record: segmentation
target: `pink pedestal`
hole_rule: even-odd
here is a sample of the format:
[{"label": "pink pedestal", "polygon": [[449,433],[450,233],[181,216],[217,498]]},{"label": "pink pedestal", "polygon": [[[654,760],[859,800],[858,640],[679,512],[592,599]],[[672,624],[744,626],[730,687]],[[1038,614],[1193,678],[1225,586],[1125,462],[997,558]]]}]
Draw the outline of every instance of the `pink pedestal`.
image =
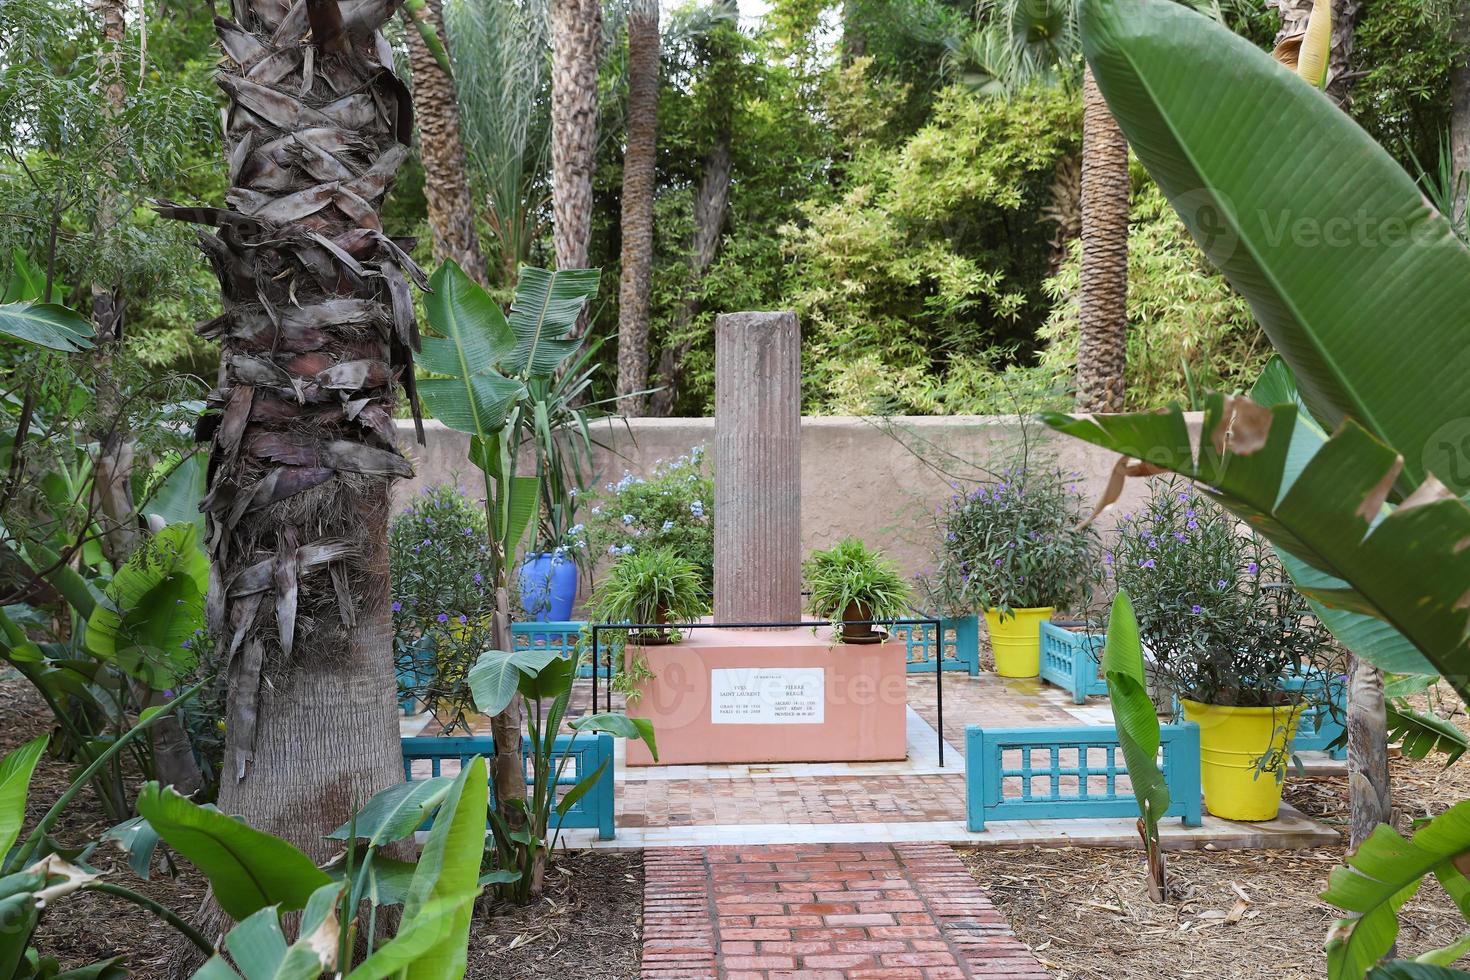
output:
[{"label": "pink pedestal", "polygon": [[[626,657],[642,656],[655,677],[643,684],[643,696],[629,706],[629,714],[647,718],[654,724],[661,764],[812,762],[902,760],[906,757],[906,669],[904,644],[855,645],[836,643],[829,628],[774,631],[697,630],[677,645],[628,648]],[[627,764],[638,766],[656,764],[641,741],[627,741]]]}]

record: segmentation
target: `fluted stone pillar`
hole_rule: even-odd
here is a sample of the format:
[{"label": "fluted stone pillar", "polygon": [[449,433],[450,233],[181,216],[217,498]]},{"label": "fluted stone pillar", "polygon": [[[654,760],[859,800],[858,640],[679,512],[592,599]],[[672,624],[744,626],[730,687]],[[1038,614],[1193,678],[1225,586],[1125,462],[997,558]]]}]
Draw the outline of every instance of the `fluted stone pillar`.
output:
[{"label": "fluted stone pillar", "polygon": [[801,405],[800,332],[795,312],[737,312],[718,316],[715,323],[715,411],[714,614],[717,622],[798,622],[801,612],[800,529],[800,433]]}]

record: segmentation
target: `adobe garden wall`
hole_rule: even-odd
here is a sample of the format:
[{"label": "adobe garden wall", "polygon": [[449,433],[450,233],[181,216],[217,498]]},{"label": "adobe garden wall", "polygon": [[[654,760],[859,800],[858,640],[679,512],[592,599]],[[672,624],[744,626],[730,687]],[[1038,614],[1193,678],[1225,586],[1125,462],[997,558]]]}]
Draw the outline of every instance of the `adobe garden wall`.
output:
[{"label": "adobe garden wall", "polygon": [[[853,533],[888,551],[908,573],[922,571],[929,562],[933,544],[932,521],[935,507],[953,492],[945,475],[919,458],[905,444],[923,452],[935,465],[953,469],[956,459],[981,461],[990,450],[1018,444],[1024,430],[1016,417],[955,416],[872,419],[849,417],[804,417],[801,426],[802,555]],[[594,437],[606,447],[597,453],[597,488],[629,471],[642,475],[658,460],[677,457],[696,445],[712,446],[715,421],[706,417],[599,422]],[[400,443],[413,460],[417,477],[399,483],[394,495],[397,506],[424,485],[458,481],[472,494],[479,478],[466,459],[468,437],[431,420],[426,423],[426,447],[416,445],[411,422],[398,421]],[[1116,457],[1072,439],[1059,438],[1033,424],[1028,435],[1054,451],[1064,469],[1076,473],[1089,504],[1102,493]],[[1145,494],[1143,481],[1129,481],[1122,503],[1099,523],[1110,527],[1116,515],[1132,509]],[[1201,418],[1191,414],[1191,431],[1197,435]]]}]

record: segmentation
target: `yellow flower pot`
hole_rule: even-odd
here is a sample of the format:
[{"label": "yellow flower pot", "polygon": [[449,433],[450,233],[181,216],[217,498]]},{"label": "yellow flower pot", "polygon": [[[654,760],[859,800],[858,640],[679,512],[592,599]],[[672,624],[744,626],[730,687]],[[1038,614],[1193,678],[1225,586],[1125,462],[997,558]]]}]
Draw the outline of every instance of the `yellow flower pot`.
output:
[{"label": "yellow flower pot", "polygon": [[1055,607],[1013,608],[1012,615],[1003,619],[998,609],[988,609],[985,613],[998,675],[1004,677],[1026,678],[1038,676],[1040,661],[1040,625],[1051,618]]},{"label": "yellow flower pot", "polygon": [[1228,820],[1261,821],[1274,819],[1278,814],[1282,792],[1280,779],[1284,771],[1258,771],[1258,761],[1264,757],[1286,763],[1284,748],[1294,736],[1300,716],[1300,706],[1258,707],[1237,707],[1204,704],[1181,698],[1185,719],[1199,724],[1201,740],[1201,777],[1205,806],[1212,815]]}]

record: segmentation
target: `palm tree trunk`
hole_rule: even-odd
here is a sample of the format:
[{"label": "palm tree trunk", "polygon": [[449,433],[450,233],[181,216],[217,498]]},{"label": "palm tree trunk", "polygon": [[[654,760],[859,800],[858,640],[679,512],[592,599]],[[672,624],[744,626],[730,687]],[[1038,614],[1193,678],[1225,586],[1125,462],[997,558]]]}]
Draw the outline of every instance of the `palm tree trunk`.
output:
[{"label": "palm tree trunk", "polygon": [[1349,776],[1350,826],[1350,848],[1356,849],[1373,831],[1377,825],[1391,822],[1391,798],[1387,751],[1387,725],[1382,672],[1368,662],[1356,657],[1350,657],[1346,722]]},{"label": "palm tree trunk", "polygon": [[[425,174],[425,192],[435,263],[454,260],[468,276],[482,286],[489,285],[475,225],[476,208],[469,186],[454,79],[445,72],[417,30],[407,30],[421,158]],[[440,0],[425,0],[424,16],[447,49],[447,38]]]},{"label": "palm tree trunk", "polygon": [[1081,189],[1082,232],[1077,409],[1084,412],[1118,412],[1123,410],[1126,366],[1129,193],[1128,146],[1089,70],[1084,73],[1084,126]]},{"label": "palm tree trunk", "polygon": [[651,274],[653,255],[653,215],[659,75],[659,33],[657,0],[634,0],[627,14],[628,63],[627,142],[624,158],[621,234],[621,274],[619,295],[618,410],[627,417],[644,415],[648,379]]},{"label": "palm tree trunk", "polygon": [[211,442],[210,488],[203,502],[212,565],[207,616],[229,679],[225,756],[219,806],[321,858],[330,851],[323,837],[377,791],[403,779],[396,714],[386,537],[389,483],[413,471],[395,446],[392,423],[395,384],[402,380],[413,400],[411,363],[418,336],[408,282],[427,283],[406,252],[412,242],[387,237],[381,227],[381,204],[409,150],[413,108],[379,28],[393,14],[393,0],[369,0],[343,9],[335,0],[300,0],[288,9],[277,0],[236,0],[234,21],[215,20],[226,59],[218,79],[227,96],[225,155],[229,165],[228,208],[160,206],[163,215],[219,228],[199,240],[220,280],[225,312],[198,328],[223,348],[219,381],[196,433]]},{"label": "palm tree trunk", "polygon": [[[1458,181],[1459,175],[1470,174],[1470,52],[1470,25],[1470,0],[1459,0],[1456,11],[1455,39],[1460,53],[1451,67],[1451,93],[1450,148],[1454,174]],[[1466,184],[1462,183],[1456,187],[1455,199],[1456,203],[1455,219],[1458,226],[1463,220],[1466,210]]]},{"label": "palm tree trunk", "polygon": [[650,414],[667,418],[674,410],[683,376],[684,361],[693,345],[686,331],[700,309],[696,288],[717,256],[727,213],[732,174],[731,137],[728,129],[720,133],[705,160],[703,172],[694,200],[694,236],[691,250],[689,282],[671,321],[668,336],[679,340],[661,350],[658,366],[659,388],[652,393]]},{"label": "palm tree trunk", "polygon": [[[553,238],[557,268],[584,268],[588,265],[592,210],[592,180],[596,153],[598,64],[602,25],[601,0],[552,0],[550,8],[552,33],[552,98],[551,111]],[[575,333],[580,336],[586,325],[585,313]]]}]

